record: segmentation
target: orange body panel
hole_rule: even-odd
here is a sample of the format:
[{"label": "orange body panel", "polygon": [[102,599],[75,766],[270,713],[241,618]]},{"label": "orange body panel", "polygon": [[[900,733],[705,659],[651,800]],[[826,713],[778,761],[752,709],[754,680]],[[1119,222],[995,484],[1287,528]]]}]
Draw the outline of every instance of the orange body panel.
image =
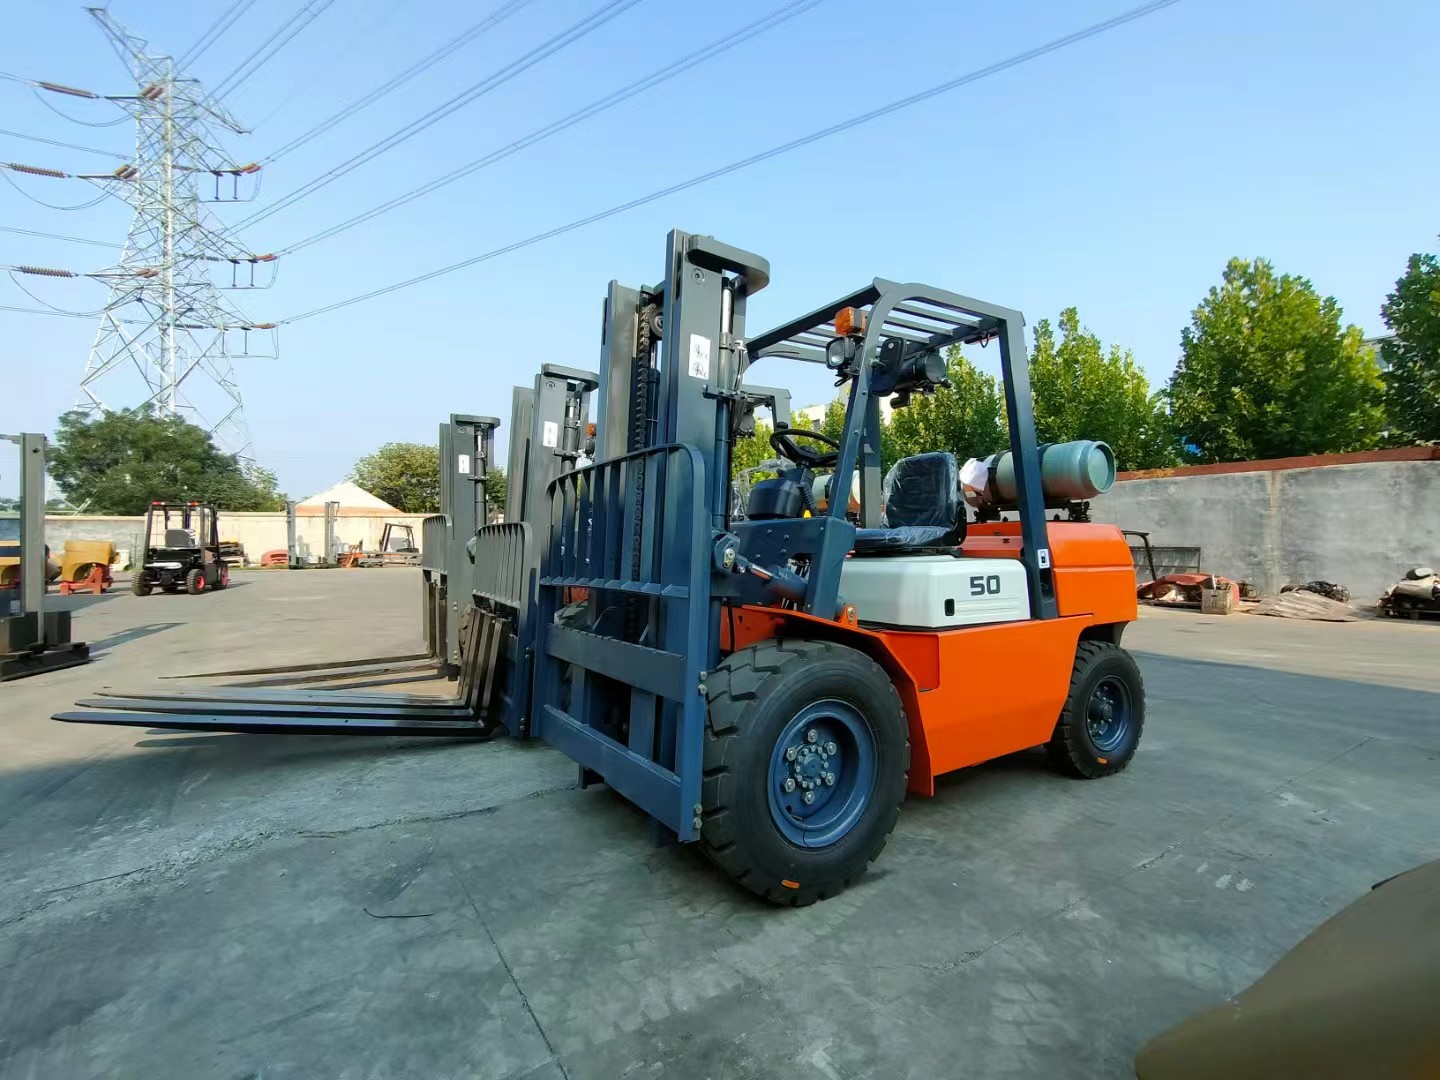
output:
[{"label": "orange body panel", "polygon": [[[883,666],[896,685],[908,717],[912,752],[909,788],[915,794],[932,795],[935,776],[1046,742],[1050,737],[1066,697],[1077,644],[1086,628],[1133,621],[1137,614],[1132,559],[1122,534],[1112,526],[1050,521],[1047,525],[1060,615],[1058,619],[984,625],[932,632],[869,629],[776,607],[737,606],[722,623],[722,652],[728,652],[767,640],[790,637],[832,640],[864,652]],[[1019,557],[1019,523],[1002,522],[973,526],[961,550],[971,557]]]},{"label": "orange body panel", "polygon": [[[1050,544],[1059,612],[1065,616],[1088,616],[1087,621],[1099,624],[1134,622],[1138,614],[1132,555],[1125,538],[1117,527],[1101,524],[1047,521],[1047,537]],[[1020,530],[1019,522],[996,522],[971,525],[961,549],[968,556],[996,558],[1019,558]]]}]

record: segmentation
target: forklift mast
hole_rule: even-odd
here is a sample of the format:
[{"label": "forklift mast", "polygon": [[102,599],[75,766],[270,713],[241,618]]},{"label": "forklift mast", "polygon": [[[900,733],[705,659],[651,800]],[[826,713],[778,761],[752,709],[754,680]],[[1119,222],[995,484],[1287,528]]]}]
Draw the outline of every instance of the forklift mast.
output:
[{"label": "forklift mast", "polygon": [[533,731],[579,762],[584,780],[601,777],[686,841],[698,836],[705,676],[719,661],[720,600],[710,591],[714,537],[726,530],[730,499],[729,457],[735,421],[754,408],[742,389],[746,301],[769,281],[769,266],[761,257],[705,237],[676,231],[669,234],[665,278],[655,287],[631,288],[612,281],[605,304],[596,464],[561,476],[551,485],[537,596]]},{"label": "forklift mast", "polygon": [[480,528],[467,545],[467,560],[472,567],[471,617],[483,623],[479,639],[483,643],[496,641],[501,674],[496,683],[494,712],[501,724],[514,735],[529,735],[535,624],[535,592],[549,510],[549,489],[558,477],[574,469],[581,458],[594,452],[586,443],[590,396],[600,383],[596,373],[554,364],[544,364],[531,387],[514,387],[505,521]]},{"label": "forklift mast", "polygon": [[493,460],[493,431],[501,424],[497,418],[452,413],[448,422],[439,424],[440,514],[431,517],[422,528],[425,550],[422,556],[422,575],[425,598],[427,640],[434,646],[444,668],[451,674],[457,673],[462,660],[461,614],[468,605],[475,571],[467,556],[466,545],[486,520],[486,476]]}]

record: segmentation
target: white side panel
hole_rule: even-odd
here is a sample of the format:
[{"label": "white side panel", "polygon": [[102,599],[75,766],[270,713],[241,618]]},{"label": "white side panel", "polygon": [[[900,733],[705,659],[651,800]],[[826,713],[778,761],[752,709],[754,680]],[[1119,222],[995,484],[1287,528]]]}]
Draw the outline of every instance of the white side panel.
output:
[{"label": "white side panel", "polygon": [[1016,559],[957,558],[943,555],[848,557],[842,570],[841,593],[844,600],[856,606],[861,623],[920,629],[941,629],[959,626],[1026,620],[1031,615],[1023,565]]}]

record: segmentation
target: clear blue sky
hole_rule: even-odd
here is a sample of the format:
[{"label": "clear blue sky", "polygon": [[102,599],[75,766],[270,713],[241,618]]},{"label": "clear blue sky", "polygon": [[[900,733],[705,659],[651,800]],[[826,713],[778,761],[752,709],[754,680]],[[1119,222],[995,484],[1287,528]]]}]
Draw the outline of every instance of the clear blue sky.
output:
[{"label": "clear blue sky", "polygon": [[[775,281],[751,306],[755,331],[881,276],[921,280],[1022,309],[1032,323],[1072,303],[1101,338],[1131,347],[1157,385],[1171,373],[1188,314],[1232,255],[1263,255],[1339,298],[1347,317],[1371,334],[1382,329],[1377,309],[1412,251],[1435,249],[1440,228],[1439,5],[1413,0],[1274,2],[1187,0],[1159,14],[775,160],[477,267],[281,330],[281,359],[250,361],[239,371],[257,456],[299,498],[340,479],[358,456],[389,440],[431,441],[443,413],[508,413],[510,389],[547,361],[594,367],[606,281],[651,283],[661,275],[664,233],[673,226],[711,234],[769,257]],[[236,297],[255,320],[281,319],[534,234],[1025,49],[1123,10],[1134,0],[1039,0],[1029,3],[828,0],[810,12],[581,126],[390,214],[284,260],[275,288]],[[390,153],[242,234],[254,251],[272,251],[485,153],[781,5],[779,0],[707,4],[644,0],[612,22]],[[225,103],[256,130],[227,144],[237,161],[259,158],[500,6],[452,1],[339,0]],[[601,0],[538,0],[411,84],[268,168],[257,207],[266,205],[579,19]],[[0,312],[0,431],[49,430],[72,402],[94,328],[89,322]],[[105,91],[126,89],[124,72],[78,2],[11,6],[0,46],[0,70]],[[228,6],[228,0],[115,0],[111,12],[160,51],[182,53]],[[129,217],[119,202],[71,213],[44,209],[0,185],[0,224],[120,242]],[[125,151],[128,126],[92,129],[61,119],[17,83],[0,81],[0,128]],[[192,70],[202,81],[222,78],[298,8],[300,0],[261,0]],[[0,233],[0,262],[92,269],[106,263],[104,249]],[[104,159],[0,136],[0,160],[95,170]],[[100,284],[25,279],[36,293],[57,306],[91,311],[104,300]],[[800,403],[826,399],[829,383],[812,370],[766,370],[763,381],[788,380]],[[22,179],[25,189],[52,202],[83,202],[89,189]],[[74,117],[109,118],[104,106],[46,97]],[[0,304],[36,305],[0,275]],[[11,462],[0,458],[0,494],[14,486]]]}]

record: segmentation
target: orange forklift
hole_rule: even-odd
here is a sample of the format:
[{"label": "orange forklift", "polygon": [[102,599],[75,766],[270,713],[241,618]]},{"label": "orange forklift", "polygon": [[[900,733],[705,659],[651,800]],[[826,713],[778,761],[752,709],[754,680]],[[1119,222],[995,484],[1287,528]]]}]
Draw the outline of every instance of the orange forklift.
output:
[{"label": "orange forklift", "polygon": [[[1087,501],[1114,482],[1114,457],[1102,443],[1036,444],[1021,313],[930,286],[879,280],[765,333],[746,334],[745,305],[770,279],[765,259],[711,238],[672,232],[661,285],[636,289],[612,282],[606,305],[596,462],[554,480],[540,561],[534,687],[527,715],[507,721],[512,731],[538,735],[580,762],[582,783],[603,781],[705,853],[740,884],[777,904],[805,904],[834,895],[859,876],[884,847],[906,793],[931,796],[939,774],[1042,745],[1059,769],[1080,779],[1111,776],[1132,760],[1144,722],[1144,683],[1120,636],[1137,614],[1131,554],[1118,528],[1089,522]],[[961,466],[950,452],[903,458],[881,477],[879,399],[899,407],[946,384],[943,351],[956,345],[994,345],[1002,367],[1010,449]],[[842,436],[778,425],[769,441],[787,468],[750,488],[743,521],[733,515],[731,445],[752,426],[743,376],[751,365],[781,360],[811,363],[829,371],[847,396]],[[820,471],[831,472],[831,490],[848,491],[859,475],[859,513],[837,498],[821,507],[813,492]],[[488,549],[481,529],[476,564]]]}]

